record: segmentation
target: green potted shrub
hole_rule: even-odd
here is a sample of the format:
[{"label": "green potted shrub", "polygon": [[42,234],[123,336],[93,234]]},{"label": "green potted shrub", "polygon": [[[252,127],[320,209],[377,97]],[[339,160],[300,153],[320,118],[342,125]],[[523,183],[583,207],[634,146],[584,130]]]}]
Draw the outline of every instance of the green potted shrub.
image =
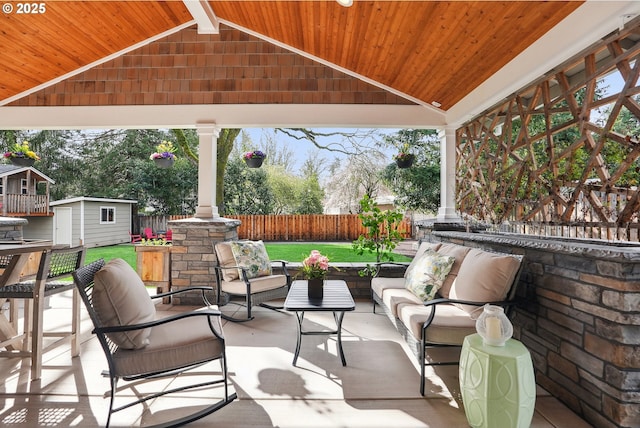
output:
[{"label": "green potted shrub", "polygon": [[[365,252],[376,255],[376,263],[389,261],[393,261],[393,251],[397,245],[403,238],[398,228],[404,217],[402,213],[396,210],[388,210],[382,211],[367,194],[359,202],[361,210],[360,217],[363,227],[367,230],[365,234],[359,236],[357,240],[352,243],[352,247],[357,254],[361,255]],[[377,270],[377,266],[368,264],[365,268],[359,272],[360,276],[373,276]]]}]

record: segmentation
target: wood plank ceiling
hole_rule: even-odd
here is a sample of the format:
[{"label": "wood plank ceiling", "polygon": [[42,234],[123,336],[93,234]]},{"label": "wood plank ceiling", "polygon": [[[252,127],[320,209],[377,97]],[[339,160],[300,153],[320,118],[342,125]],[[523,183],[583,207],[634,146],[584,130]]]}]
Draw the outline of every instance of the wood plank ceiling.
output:
[{"label": "wood plank ceiling", "polygon": [[[351,8],[343,8],[335,0],[317,1],[208,1],[216,17],[225,23],[298,50],[425,105],[435,102],[445,111],[529,46],[584,2],[580,1],[451,1],[356,1]],[[47,8],[41,13],[20,13],[16,10],[0,15],[0,50],[4,57],[0,64],[0,105],[6,104],[22,94],[88,65],[194,21],[183,1],[54,1],[41,3]],[[9,3],[15,8],[19,3]]]}]

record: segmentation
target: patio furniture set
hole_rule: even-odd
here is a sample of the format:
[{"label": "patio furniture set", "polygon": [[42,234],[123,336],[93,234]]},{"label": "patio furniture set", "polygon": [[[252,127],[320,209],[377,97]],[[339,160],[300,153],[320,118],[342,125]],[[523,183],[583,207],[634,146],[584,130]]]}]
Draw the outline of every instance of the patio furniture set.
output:
[{"label": "patio furniture set", "polygon": [[[529,426],[534,413],[536,388],[531,357],[527,349],[519,342],[510,338],[499,343],[491,343],[475,332],[486,334],[478,324],[484,307],[490,304],[508,312],[516,303],[516,290],[522,266],[523,256],[497,253],[450,243],[433,243],[423,242],[401,278],[391,278],[376,276],[372,280],[373,312],[378,304],[418,358],[421,369],[420,394],[425,395],[426,366],[460,364],[460,385],[467,418],[471,427],[514,426]],[[460,361],[438,361],[430,359],[426,350],[439,347],[461,347]],[[502,334],[503,327],[496,325],[497,337]],[[422,287],[425,282],[432,287]]]},{"label": "patio furniture set", "polygon": [[[42,313],[35,313],[42,308],[41,290],[54,290],[53,278],[72,273],[75,284],[74,296],[80,296],[94,325],[94,331],[106,355],[109,371],[102,374],[109,377],[111,386],[108,425],[113,413],[168,393],[214,385],[223,387],[220,399],[204,408],[171,423],[182,424],[201,418],[222,408],[237,398],[236,393],[230,393],[225,350],[225,339],[221,324],[222,318],[237,322],[246,322],[254,318],[251,308],[258,305],[295,312],[297,320],[297,340],[292,364],[296,366],[304,335],[336,335],[338,355],[344,367],[347,363],[342,347],[342,323],[345,313],[355,309],[355,304],[345,280],[325,280],[323,298],[309,297],[306,281],[291,281],[285,261],[270,261],[261,241],[227,241],[214,243],[217,304],[224,305],[238,298],[246,309],[246,317],[237,318],[225,315],[206,298],[212,287],[188,287],[150,297],[140,276],[123,260],[97,261],[81,267],[85,249],[53,252],[50,247],[44,248],[42,261],[29,295],[13,297],[36,299],[35,312],[29,316],[35,319],[33,348],[32,377],[39,377],[42,352]],[[379,304],[406,340],[412,345],[422,363],[420,391],[424,395],[425,364],[448,364],[427,361],[426,348],[433,346],[461,346],[466,337],[475,334],[475,314],[487,301],[507,307],[513,304],[522,256],[496,254],[452,244],[434,244],[422,243],[404,278],[373,277],[372,284],[374,305]],[[179,374],[213,361],[220,363],[220,370],[195,383],[138,397],[132,402],[115,405],[120,381],[130,382]],[[202,309],[157,319],[153,299],[170,297],[185,292],[198,293],[202,296]],[[310,311],[332,312],[336,325],[334,330],[309,331],[303,328],[304,314]],[[71,264],[67,255],[64,270],[54,271],[58,258],[69,254],[79,255]],[[269,306],[266,302],[279,298],[286,298],[282,307]],[[75,305],[71,334],[74,338],[78,331]],[[439,277],[441,287],[423,287]],[[14,262],[2,277],[14,276]],[[0,289],[7,293],[16,289],[8,285]],[[424,284],[420,290],[415,288],[416,283]]]}]

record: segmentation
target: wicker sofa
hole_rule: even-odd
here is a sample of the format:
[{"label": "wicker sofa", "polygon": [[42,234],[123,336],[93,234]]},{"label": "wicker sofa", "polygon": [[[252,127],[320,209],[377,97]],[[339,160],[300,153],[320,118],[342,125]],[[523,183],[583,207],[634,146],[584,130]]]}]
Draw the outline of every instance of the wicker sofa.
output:
[{"label": "wicker sofa", "polygon": [[[507,311],[515,302],[515,292],[522,264],[523,256],[497,253],[450,243],[421,243],[414,259],[407,267],[404,277],[392,278],[377,276],[372,279],[372,294],[375,312],[377,304],[381,307],[406,341],[421,363],[421,394],[424,394],[424,365],[457,364],[457,362],[432,361],[427,351],[430,347],[460,346],[467,335],[475,333],[475,320],[487,302],[505,307]],[[433,257],[453,261],[434,298],[425,301],[407,288],[407,283],[412,271],[428,263]]]}]

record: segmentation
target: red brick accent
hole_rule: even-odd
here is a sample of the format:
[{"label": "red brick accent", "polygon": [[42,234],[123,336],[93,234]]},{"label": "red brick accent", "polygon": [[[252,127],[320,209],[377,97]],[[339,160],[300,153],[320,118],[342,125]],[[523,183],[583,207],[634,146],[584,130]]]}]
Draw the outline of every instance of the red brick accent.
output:
[{"label": "red brick accent", "polygon": [[288,104],[292,103],[315,104],[414,104],[405,99],[326,66],[226,26],[221,26],[219,35],[198,35],[195,27],[186,29],[107,62],[40,91],[24,97],[10,104],[16,106],[134,105],[145,104],[173,105],[178,104]]}]

